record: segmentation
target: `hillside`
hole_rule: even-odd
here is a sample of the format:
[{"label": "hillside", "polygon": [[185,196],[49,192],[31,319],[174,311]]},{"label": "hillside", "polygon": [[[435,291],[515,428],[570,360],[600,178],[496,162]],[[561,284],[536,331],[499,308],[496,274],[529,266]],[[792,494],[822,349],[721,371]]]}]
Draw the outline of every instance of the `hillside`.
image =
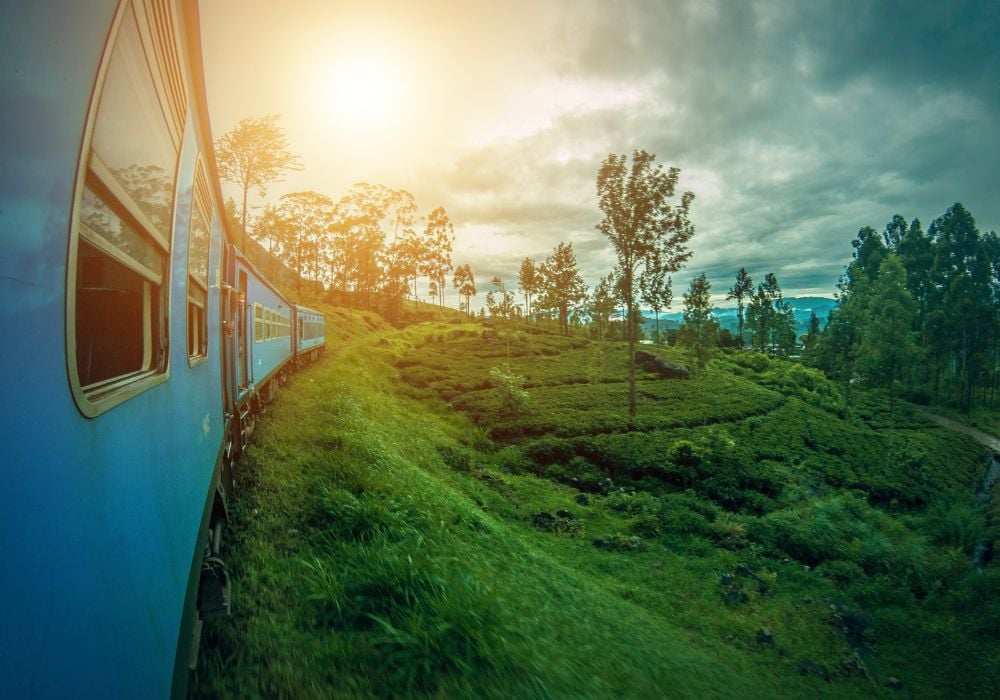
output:
[{"label": "hillside", "polygon": [[[433,321],[395,330],[375,314],[325,307],[335,327],[327,357],[296,377],[269,412],[242,464],[230,542],[235,617],[209,626],[192,693],[249,696],[728,697],[993,696],[1000,687],[1000,654],[993,639],[1000,620],[1000,570],[995,563],[975,572],[970,554],[978,543],[995,536],[973,496],[986,467],[980,446],[966,436],[940,428],[899,403],[893,416],[879,395],[862,393],[845,421],[839,392],[814,370],[752,354],[723,355],[699,378],[675,381],[642,374],[638,415],[630,421],[624,410],[625,346],[469,323]],[[509,362],[510,392],[498,388],[505,376],[489,370]],[[517,374],[523,376],[527,401],[518,406]]]}]

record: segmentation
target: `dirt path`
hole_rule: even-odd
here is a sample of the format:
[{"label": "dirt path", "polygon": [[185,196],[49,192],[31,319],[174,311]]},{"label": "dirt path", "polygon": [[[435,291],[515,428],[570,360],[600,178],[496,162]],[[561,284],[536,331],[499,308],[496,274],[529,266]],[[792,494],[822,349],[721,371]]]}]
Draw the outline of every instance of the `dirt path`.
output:
[{"label": "dirt path", "polygon": [[922,414],[935,423],[944,427],[962,432],[971,436],[990,449],[995,453],[1000,454],[1000,439],[992,435],[971,427],[949,418],[935,414],[925,410],[921,410]]}]

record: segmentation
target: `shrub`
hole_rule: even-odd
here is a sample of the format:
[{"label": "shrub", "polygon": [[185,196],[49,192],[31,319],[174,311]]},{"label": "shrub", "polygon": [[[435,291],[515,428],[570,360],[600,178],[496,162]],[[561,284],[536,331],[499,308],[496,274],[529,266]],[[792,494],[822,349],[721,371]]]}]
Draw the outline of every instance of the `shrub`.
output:
[{"label": "shrub", "polygon": [[491,368],[489,377],[503,415],[518,414],[528,401],[529,395],[524,389],[525,377],[514,372],[508,362],[500,366]]},{"label": "shrub", "polygon": [[931,506],[928,510],[924,530],[933,542],[961,549],[968,554],[972,553],[976,545],[985,538],[986,530],[983,514],[971,504],[958,499],[944,499]]}]

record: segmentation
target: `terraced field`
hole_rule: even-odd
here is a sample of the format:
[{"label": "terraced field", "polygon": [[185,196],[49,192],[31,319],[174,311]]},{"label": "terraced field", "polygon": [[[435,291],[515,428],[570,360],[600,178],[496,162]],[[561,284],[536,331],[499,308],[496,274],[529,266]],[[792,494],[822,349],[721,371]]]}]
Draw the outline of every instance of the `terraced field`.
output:
[{"label": "terraced field", "polygon": [[[302,373],[261,422],[257,445],[248,450],[231,510],[234,619],[210,622],[192,692],[199,696],[333,697],[997,697],[1000,686],[1000,565],[995,561],[976,571],[972,551],[1000,533],[974,498],[986,465],[974,439],[933,425],[900,401],[891,415],[883,396],[856,388],[847,419],[839,388],[811,369],[753,354],[721,354],[700,377],[677,381],[640,373],[637,416],[628,418],[625,399],[625,348],[620,345],[444,319],[395,330],[368,313],[343,312],[342,331],[326,359]],[[510,402],[509,388],[493,369],[506,365],[523,379],[527,400]],[[651,350],[676,362],[686,359],[672,347]]]}]

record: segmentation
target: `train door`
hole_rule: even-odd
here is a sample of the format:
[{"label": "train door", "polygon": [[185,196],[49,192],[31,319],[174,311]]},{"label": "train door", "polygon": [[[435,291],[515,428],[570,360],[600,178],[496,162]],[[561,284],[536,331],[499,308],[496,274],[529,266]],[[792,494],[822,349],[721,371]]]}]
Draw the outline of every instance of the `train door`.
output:
[{"label": "train door", "polygon": [[222,350],[222,357],[224,412],[229,415],[235,402],[236,383],[235,348],[238,319],[238,297],[235,287],[236,267],[234,249],[229,245],[223,245],[223,267],[225,280],[222,286],[221,301],[222,336],[220,346]]},{"label": "train door", "polygon": [[249,384],[249,367],[247,334],[248,330],[248,317],[249,309],[247,303],[247,274],[244,270],[240,270],[238,284],[238,301],[237,348],[238,357],[237,364],[237,396],[241,395],[247,388]]}]

